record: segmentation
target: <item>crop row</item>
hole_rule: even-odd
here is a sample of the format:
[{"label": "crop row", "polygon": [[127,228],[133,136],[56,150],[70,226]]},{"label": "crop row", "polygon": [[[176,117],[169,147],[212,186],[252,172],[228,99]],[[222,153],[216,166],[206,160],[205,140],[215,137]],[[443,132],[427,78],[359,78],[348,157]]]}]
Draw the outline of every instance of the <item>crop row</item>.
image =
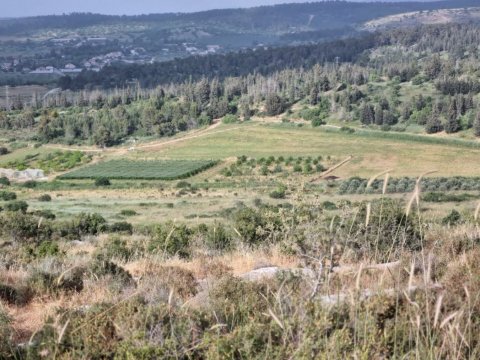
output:
[{"label": "crop row", "polygon": [[139,161],[115,160],[96,164],[68,173],[58,177],[60,179],[94,179],[104,177],[111,179],[117,179],[121,180],[126,179],[151,180],[173,180],[184,179],[195,175],[215,165],[217,162],[207,161]]}]

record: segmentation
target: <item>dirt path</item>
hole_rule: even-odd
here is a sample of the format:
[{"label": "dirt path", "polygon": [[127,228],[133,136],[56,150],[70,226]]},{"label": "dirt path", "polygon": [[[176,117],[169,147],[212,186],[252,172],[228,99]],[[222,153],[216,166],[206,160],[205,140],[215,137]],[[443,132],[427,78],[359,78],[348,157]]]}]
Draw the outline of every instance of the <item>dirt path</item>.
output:
[{"label": "dirt path", "polygon": [[72,151],[91,152],[102,152],[106,150],[104,149],[97,149],[93,150],[91,149],[73,148],[67,148],[59,147],[52,145],[42,145],[42,147],[47,148],[59,150],[68,151]]},{"label": "dirt path", "polygon": [[[255,124],[251,126],[237,127],[218,131],[210,132],[212,130],[216,128],[221,125],[221,121],[217,121],[204,130],[200,130],[196,135],[187,136],[173,140],[165,141],[146,145],[132,146],[136,149],[142,149],[159,147],[176,143],[200,137],[219,133],[223,132],[236,130],[261,125],[259,124]],[[43,147],[53,149],[68,151],[72,151],[93,152],[98,153],[108,151],[110,154],[115,153],[123,154],[129,151],[125,148],[96,149],[69,148],[54,146],[56,145],[43,145]]]},{"label": "dirt path", "polygon": [[[259,126],[261,124],[255,124],[251,126],[248,126],[238,127],[212,132],[202,133],[197,135],[191,136],[159,143],[147,145],[139,146],[135,147],[135,149],[143,149],[147,148],[158,147],[172,144],[188,140],[206,136],[225,132],[230,131],[242,129],[246,128],[250,128],[255,126]],[[210,130],[214,127],[209,127],[206,131]],[[219,125],[218,123],[215,127],[218,126]]]}]

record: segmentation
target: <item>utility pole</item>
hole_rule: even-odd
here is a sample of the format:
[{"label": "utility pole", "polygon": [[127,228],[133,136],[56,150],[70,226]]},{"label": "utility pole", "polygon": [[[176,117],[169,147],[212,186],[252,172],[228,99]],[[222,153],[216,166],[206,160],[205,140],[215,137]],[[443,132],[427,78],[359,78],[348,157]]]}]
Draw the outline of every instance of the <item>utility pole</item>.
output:
[{"label": "utility pole", "polygon": [[9,105],[9,86],[7,86],[9,85],[5,86],[6,98],[6,111],[9,111],[10,110]]}]

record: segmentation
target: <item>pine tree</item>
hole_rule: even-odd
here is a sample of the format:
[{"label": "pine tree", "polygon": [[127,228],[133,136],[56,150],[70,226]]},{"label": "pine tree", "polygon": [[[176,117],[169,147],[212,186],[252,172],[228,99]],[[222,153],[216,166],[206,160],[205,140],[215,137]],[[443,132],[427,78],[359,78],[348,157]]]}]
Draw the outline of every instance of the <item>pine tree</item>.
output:
[{"label": "pine tree", "polygon": [[411,112],[408,104],[406,104],[402,107],[401,112],[401,117],[402,115],[403,122],[407,122],[409,119],[411,115]]},{"label": "pine tree", "polygon": [[244,118],[244,121],[249,121],[250,119],[250,110],[249,105],[247,99],[243,99],[245,100],[242,103],[241,108],[242,114]]},{"label": "pine tree", "polygon": [[65,91],[62,91],[60,101],[60,107],[64,107],[64,108],[68,106],[67,96]]},{"label": "pine tree", "polygon": [[313,86],[310,92],[310,96],[309,99],[310,105],[316,105],[318,101],[318,91],[317,86]]},{"label": "pine tree", "polygon": [[32,102],[32,106],[35,110],[36,109],[40,108],[40,97],[38,91],[35,91],[33,97]]},{"label": "pine tree", "polygon": [[373,112],[371,108],[371,106],[364,102],[361,107],[360,112],[361,119],[362,124],[367,125],[372,124],[374,121],[374,117]]},{"label": "pine tree", "polygon": [[384,112],[380,104],[377,104],[375,107],[375,124],[378,125],[383,125],[384,121],[383,116],[384,116]]},{"label": "pine tree", "polygon": [[204,78],[198,83],[197,84],[195,90],[195,95],[196,99],[200,106],[202,106],[209,100],[210,92],[210,86],[208,81]]},{"label": "pine tree", "polygon": [[480,137],[480,109],[477,109],[476,119],[475,120],[474,125],[474,129],[475,135],[476,137]]},{"label": "pine tree", "polygon": [[459,121],[457,115],[457,110],[454,102],[451,102],[447,111],[446,119],[444,129],[445,127],[445,131],[447,134],[451,134],[457,132],[459,128]]},{"label": "pine tree", "polygon": [[268,116],[275,116],[280,114],[284,111],[284,107],[282,99],[274,92],[267,94],[266,103],[266,112]]},{"label": "pine tree", "polygon": [[439,113],[437,109],[435,108],[431,113],[429,118],[426,124],[425,129],[428,134],[432,134],[440,132],[443,130],[441,122],[439,118]]},{"label": "pine tree", "polygon": [[394,122],[392,114],[389,110],[383,110],[383,125],[389,125],[389,126],[394,124]]},{"label": "pine tree", "polygon": [[23,107],[23,102],[20,96],[21,95],[17,95],[16,99],[14,103],[14,109],[17,110],[23,110],[24,106]]}]

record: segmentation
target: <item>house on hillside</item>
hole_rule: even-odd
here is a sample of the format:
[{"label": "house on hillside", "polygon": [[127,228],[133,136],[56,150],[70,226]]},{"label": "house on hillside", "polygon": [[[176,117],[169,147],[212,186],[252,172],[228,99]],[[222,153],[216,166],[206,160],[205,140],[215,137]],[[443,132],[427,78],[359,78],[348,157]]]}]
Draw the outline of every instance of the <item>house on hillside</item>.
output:
[{"label": "house on hillside", "polygon": [[71,69],[69,70],[74,69],[76,68],[76,66],[70,63],[66,64],[65,67],[67,69]]}]

